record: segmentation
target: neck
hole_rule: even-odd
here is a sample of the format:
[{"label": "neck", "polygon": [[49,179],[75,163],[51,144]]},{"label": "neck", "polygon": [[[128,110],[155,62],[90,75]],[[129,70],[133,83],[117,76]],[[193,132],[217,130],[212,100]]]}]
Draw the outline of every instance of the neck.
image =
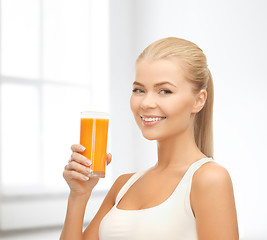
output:
[{"label": "neck", "polygon": [[157,142],[158,150],[158,160],[157,167],[161,169],[173,168],[177,167],[177,168],[189,165],[202,158],[206,157],[199,149],[196,144],[194,138],[194,134],[189,130],[180,134]]}]

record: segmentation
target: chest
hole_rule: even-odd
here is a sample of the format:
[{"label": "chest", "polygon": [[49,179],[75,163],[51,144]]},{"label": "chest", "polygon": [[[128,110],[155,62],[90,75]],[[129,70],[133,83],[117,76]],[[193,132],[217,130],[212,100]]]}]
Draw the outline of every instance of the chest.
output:
[{"label": "chest", "polygon": [[142,177],[137,180],[126,192],[121,199],[117,205],[117,208],[125,210],[137,210],[151,208],[159,205],[166,201],[173,193],[177,188],[183,177],[185,171],[173,171],[173,172],[157,174],[159,173],[148,173]]}]

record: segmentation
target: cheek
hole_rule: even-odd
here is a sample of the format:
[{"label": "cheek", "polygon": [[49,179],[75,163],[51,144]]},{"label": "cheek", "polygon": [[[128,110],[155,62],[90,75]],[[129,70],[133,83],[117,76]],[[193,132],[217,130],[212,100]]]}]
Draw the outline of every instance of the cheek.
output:
[{"label": "cheek", "polygon": [[169,103],[166,103],[166,111],[165,111],[167,116],[173,117],[174,122],[176,122],[176,121],[181,123],[185,121],[186,122],[188,122],[190,118],[191,115],[192,103],[191,99],[185,98],[176,98],[178,99],[173,99],[173,101]]},{"label": "cheek", "polygon": [[135,120],[138,126],[140,126],[141,122],[140,116],[138,115],[139,111],[140,100],[136,97],[135,96],[131,96],[130,100],[130,104],[131,110],[133,114]]},{"label": "cheek", "polygon": [[136,98],[137,97],[131,96],[130,101],[130,105],[131,109],[134,114],[137,112],[138,108],[138,102]]}]

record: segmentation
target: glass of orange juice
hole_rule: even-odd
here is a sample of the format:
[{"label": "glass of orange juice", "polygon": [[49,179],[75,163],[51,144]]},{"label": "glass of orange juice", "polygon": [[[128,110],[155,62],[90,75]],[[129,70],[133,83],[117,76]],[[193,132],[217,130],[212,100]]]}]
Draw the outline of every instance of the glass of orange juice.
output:
[{"label": "glass of orange juice", "polygon": [[106,157],[107,141],[108,135],[109,113],[88,111],[83,111],[85,112],[81,112],[80,136],[80,144],[86,148],[81,154],[86,157],[92,161],[92,165],[89,167],[92,169],[92,173],[87,176],[92,177],[98,177],[103,178],[105,177],[106,161]]}]

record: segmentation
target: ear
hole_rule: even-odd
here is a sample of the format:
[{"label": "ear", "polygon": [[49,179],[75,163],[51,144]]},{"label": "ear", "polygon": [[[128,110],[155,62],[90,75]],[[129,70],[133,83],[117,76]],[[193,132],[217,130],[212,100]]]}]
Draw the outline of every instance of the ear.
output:
[{"label": "ear", "polygon": [[204,107],[207,97],[207,91],[204,89],[203,89],[196,95],[195,100],[195,102],[193,106],[192,113],[197,113]]}]

